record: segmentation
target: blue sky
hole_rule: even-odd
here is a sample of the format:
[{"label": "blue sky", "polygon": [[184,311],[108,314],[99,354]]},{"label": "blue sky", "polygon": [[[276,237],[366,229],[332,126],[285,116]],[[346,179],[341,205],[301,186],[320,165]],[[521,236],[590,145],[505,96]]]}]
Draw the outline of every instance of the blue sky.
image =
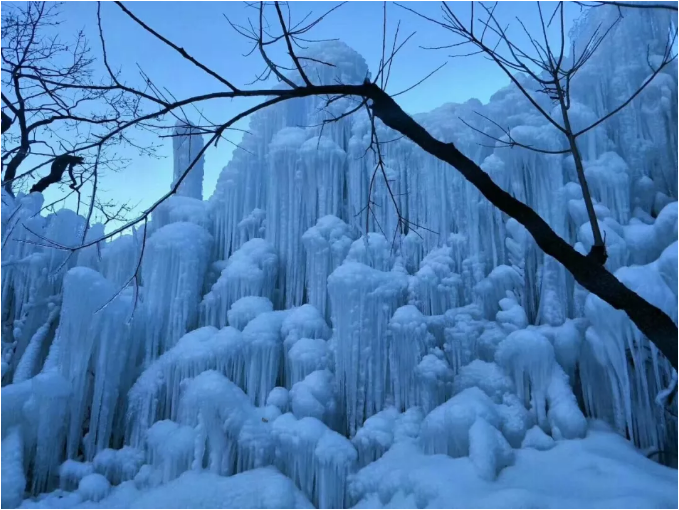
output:
[{"label": "blue sky", "polygon": [[[480,56],[448,58],[452,50],[426,51],[419,47],[446,44],[454,41],[450,33],[392,4],[387,3],[390,38],[401,19],[401,35],[417,32],[399,55],[392,72],[389,90],[395,92],[405,89],[443,63],[448,64],[433,77],[412,91],[399,97],[398,102],[409,113],[425,112],[447,102],[463,102],[474,97],[486,102],[493,93],[508,83],[508,79],[496,65]],[[249,50],[248,42],[231,29],[224,18],[225,14],[238,23],[243,23],[256,12],[239,2],[128,2],[127,7],[149,25],[237,85],[246,85],[262,68],[262,62],[256,53],[247,58],[242,55]],[[177,98],[224,89],[220,83],[193,66],[133,22],[113,2],[103,2],[102,15],[109,59],[114,68],[120,68],[129,83],[139,83],[138,65],[158,84],[167,87]],[[134,160],[123,173],[106,175],[102,188],[106,197],[121,202],[140,203],[139,207],[147,206],[169,189],[172,178],[171,141],[156,139],[150,134],[137,139],[142,143],[153,141],[164,144],[159,151],[160,159],[143,158],[128,150],[122,152]],[[308,37],[339,38],[362,54],[374,73],[381,55],[383,2],[349,2],[331,14]],[[83,27],[95,53],[99,50],[95,2],[66,2],[62,8],[64,23],[60,29],[62,37],[67,38]],[[519,44],[527,42],[515,17],[520,18],[529,30],[539,30],[536,2],[501,2],[495,13],[502,23],[508,23]],[[220,171],[229,161],[234,145],[223,143],[206,153],[204,189],[205,199],[212,193]],[[224,119],[254,104],[255,100],[237,100],[211,104],[204,112],[211,118]],[[318,15],[330,8],[335,2],[292,2],[293,19],[301,19],[309,10]],[[440,2],[411,2],[409,6],[440,20]],[[452,2],[452,8],[466,20],[470,15],[469,2]],[[569,27],[579,8],[567,9]],[[240,135],[234,134],[231,139],[237,143]],[[187,109],[189,117],[198,115]],[[550,13],[553,4],[545,7]],[[240,127],[248,127],[245,121]]]}]

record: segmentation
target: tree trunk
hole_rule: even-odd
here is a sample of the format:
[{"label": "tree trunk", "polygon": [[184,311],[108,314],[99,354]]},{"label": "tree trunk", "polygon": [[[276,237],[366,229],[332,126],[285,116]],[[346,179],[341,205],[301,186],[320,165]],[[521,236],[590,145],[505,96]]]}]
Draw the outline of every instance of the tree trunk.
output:
[{"label": "tree trunk", "polygon": [[364,95],[371,98],[374,114],[389,127],[401,133],[427,152],[453,166],[491,202],[499,209],[515,219],[529,231],[542,250],[565,266],[579,284],[615,308],[625,311],[640,331],[652,341],[677,370],[677,326],[669,316],[627,287],[593,258],[579,253],[563,239],[555,233],[537,213],[502,189],[477,165],[458,150],[454,144],[438,141],[403,111],[391,97],[375,85],[366,84],[367,91]]}]

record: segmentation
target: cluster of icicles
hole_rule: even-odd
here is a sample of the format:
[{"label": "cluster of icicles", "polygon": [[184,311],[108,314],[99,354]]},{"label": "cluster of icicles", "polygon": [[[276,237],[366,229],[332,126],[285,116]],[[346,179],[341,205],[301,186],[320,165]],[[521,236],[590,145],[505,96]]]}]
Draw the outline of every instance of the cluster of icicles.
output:
[{"label": "cluster of icicles", "polygon": [[[319,120],[352,107],[349,99],[333,102],[333,112],[319,110],[316,98],[305,98],[280,105],[253,117],[249,130],[209,201],[202,201],[202,173],[189,175],[183,188],[159,208],[146,228],[73,254],[44,244],[32,231],[69,247],[101,236],[104,230],[67,209],[42,217],[40,195],[3,196],[2,217],[2,431],[3,507],[5,472],[13,474],[21,496],[60,488],[66,492],[133,482],[139,488],[161,485],[189,470],[209,470],[223,476],[272,465],[285,475],[318,507],[352,507],[362,496],[351,475],[382,456],[396,442],[408,441],[427,454],[469,456],[481,477],[491,480],[512,461],[514,448],[549,449],[555,442],[585,436],[588,416],[603,419],[642,448],[665,449],[676,442],[676,422],[665,410],[677,379],[670,365],[624,315],[579,287],[558,263],[541,253],[522,225],[502,215],[453,170],[402,140],[385,145],[386,173],[402,214],[429,230],[391,236],[399,223],[386,186],[379,178],[374,185],[368,235],[362,235],[374,162],[367,151],[370,123],[359,114],[330,125],[321,137],[318,127]],[[621,114],[637,118],[611,140],[605,129],[593,129],[582,140],[585,165],[610,253],[608,267],[627,285],[677,320],[677,241],[676,138],[670,139],[665,124],[676,126],[676,76],[668,71]],[[570,158],[517,149],[480,147],[477,136],[456,120],[477,108],[511,126],[514,139],[548,148],[560,140],[547,126],[536,127],[527,103],[513,86],[499,91],[488,104],[447,105],[418,119],[437,137],[454,141],[502,186],[539,212],[560,235],[584,252],[592,245],[591,230]],[[363,59],[341,43],[331,42],[314,49],[314,59],[338,62],[337,67],[319,66],[319,78],[361,82],[368,71]],[[588,73],[573,85],[573,121],[585,123],[604,107],[585,91],[607,89],[617,74]],[[625,18],[600,54],[616,51],[629,30],[657,32],[666,20],[659,14],[642,13],[651,29]],[[644,137],[648,149],[631,163],[626,152],[632,141]],[[675,102],[659,116],[652,107],[658,96]],[[140,278],[131,281],[145,239]],[[382,140],[396,137],[383,126],[378,126]],[[628,65],[629,82],[639,78]]]}]

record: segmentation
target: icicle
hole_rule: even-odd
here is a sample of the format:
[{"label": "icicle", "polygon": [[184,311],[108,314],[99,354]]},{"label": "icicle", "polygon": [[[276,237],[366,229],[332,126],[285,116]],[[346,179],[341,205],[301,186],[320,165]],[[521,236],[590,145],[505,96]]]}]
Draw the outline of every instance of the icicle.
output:
[{"label": "icicle", "polygon": [[[266,456],[256,449],[258,445],[253,443],[253,435],[266,438],[266,435],[246,425],[249,420],[256,420],[263,424],[262,417],[255,414],[255,409],[241,389],[217,371],[207,370],[190,381],[182,395],[178,411],[179,423],[192,431],[196,430],[199,434],[196,438],[197,444],[191,443],[191,457],[195,468],[207,468],[219,475],[231,475],[236,473],[239,465],[242,469],[260,462],[265,463]],[[239,454],[246,455],[245,459],[238,459]]]},{"label": "icicle", "polygon": [[282,362],[283,342],[281,336],[281,327],[288,313],[283,311],[275,311],[261,314],[247,324],[243,331],[244,354],[246,366],[245,373],[246,377],[245,384],[246,391],[254,405],[263,405],[270,391],[274,388],[282,373]]},{"label": "icicle", "polygon": [[155,423],[147,432],[146,442],[148,450],[149,463],[161,473],[161,479],[164,484],[176,478],[183,472],[191,468],[194,450],[194,443],[195,433],[192,427],[180,425],[170,420],[163,420]]},{"label": "icicle", "polygon": [[390,391],[394,397],[395,407],[400,411],[404,411],[416,403],[416,395],[415,369],[433,340],[427,329],[427,321],[420,311],[412,305],[406,305],[396,310],[389,323],[389,367]]},{"label": "icicle", "polygon": [[327,293],[327,278],[344,260],[355,237],[354,230],[336,216],[327,215],[320,218],[316,224],[305,232],[302,239],[306,253],[307,268],[305,273],[307,294],[309,303],[317,308],[325,318],[330,318]]},{"label": "icicle", "polygon": [[2,501],[1,503],[3,508],[17,508],[22,502],[26,485],[26,479],[24,473],[24,441],[19,427],[14,427],[2,441],[2,460],[1,464],[2,468],[1,478],[2,482]]},{"label": "icicle", "polygon": [[462,280],[459,275],[453,272],[454,261],[451,256],[452,250],[448,247],[443,247],[431,251],[422,261],[419,271],[415,275],[413,283],[414,291],[422,311],[426,315],[441,315],[450,309],[463,304]]},{"label": "icicle", "polygon": [[358,467],[361,468],[378,459],[392,446],[394,439],[394,429],[396,421],[399,416],[398,410],[393,407],[389,407],[368,418],[363,425],[357,432],[352,441],[358,453]]},{"label": "icicle", "polygon": [[154,232],[152,236],[147,240],[142,267],[142,278],[145,288],[149,290],[147,298],[144,302],[143,312],[147,322],[145,353],[145,361],[147,365],[177,343],[180,337],[195,327],[198,317],[198,305],[212,249],[212,237],[202,227],[189,223],[181,222],[167,225]]},{"label": "icicle", "polygon": [[203,299],[200,305],[200,324],[221,327],[226,326],[228,315],[228,309],[241,298],[248,296],[259,296],[272,299],[274,295],[278,262],[278,258],[271,245],[262,239],[256,238],[247,242],[229,258],[219,278],[210,291]]},{"label": "icicle", "polygon": [[[126,391],[124,374],[134,369],[137,352],[128,328],[124,323],[129,318],[132,307],[132,299],[128,292],[117,296],[115,287],[97,272],[85,267],[78,267],[69,271],[64,278],[64,289],[59,326],[45,364],[46,370],[56,370],[71,383],[73,394],[69,407],[67,446],[67,456],[74,459],[81,444],[82,427],[87,408],[90,408],[89,424],[90,432],[83,442],[87,459],[91,460],[96,451],[108,447],[110,439],[120,391]],[[82,295],[89,297],[83,302]]]},{"label": "icicle", "polygon": [[513,380],[518,396],[523,402],[536,415],[538,424],[548,430],[546,411],[547,392],[555,365],[554,350],[550,342],[542,335],[534,331],[526,330],[519,330],[510,334],[499,345],[495,355],[496,364],[505,369]]},{"label": "icicle", "polygon": [[[620,433],[629,435],[638,447],[663,449],[665,445],[676,443],[676,428],[666,425],[667,416],[662,407],[654,405],[654,397],[671,382],[673,369],[667,360],[659,358],[656,349],[636,327],[623,312],[614,309],[597,297],[590,294],[585,305],[585,313],[591,324],[586,333],[579,365],[585,406],[588,415],[609,421]],[[663,310],[677,322],[677,296],[666,284],[658,270],[658,263],[619,269],[615,274],[624,284],[648,301]],[[665,249],[676,258],[676,243]]]},{"label": "icicle", "polygon": [[346,262],[332,273],[328,279],[328,288],[331,301],[336,349],[335,357],[337,381],[339,389],[340,406],[344,409],[347,422],[346,427],[352,437],[365,419],[381,409],[385,402],[388,385],[388,357],[387,324],[393,313],[404,300],[407,284],[407,277],[401,273],[379,271],[360,263]]},{"label": "icicle", "polygon": [[[285,375],[284,373],[285,386],[289,389],[297,382],[301,381],[312,371],[331,367],[330,354],[324,341],[330,337],[331,333],[324,318],[316,308],[308,304],[292,309],[282,324],[281,333],[284,338],[283,350]],[[301,346],[294,348],[301,339],[305,339]],[[317,340],[322,342],[313,342]]]},{"label": "icicle", "polygon": [[211,327],[205,327],[188,333],[177,342],[176,346],[165,353],[142,373],[129,391],[126,418],[126,443],[136,447],[142,447],[146,431],[157,419],[177,419],[181,383],[185,380],[194,377],[207,370],[216,370],[243,387],[245,383],[245,362],[243,338],[241,332],[229,326],[219,331]]},{"label": "icicle", "polygon": [[291,409],[297,418],[312,417],[321,421],[329,427],[334,429],[338,428],[338,411],[335,390],[335,377],[328,369],[314,371],[306,376],[303,380],[295,384],[289,392]]},{"label": "icicle", "polygon": [[487,395],[477,388],[468,388],[435,409],[426,416],[422,424],[421,439],[424,452],[428,454],[444,454],[453,457],[460,457],[469,455],[470,441],[470,430],[478,418],[482,418],[493,427],[497,429],[501,426],[501,420],[494,404]]},{"label": "icicle", "polygon": [[[202,200],[203,196],[204,155],[198,158],[198,155],[203,148],[204,144],[200,129],[196,128],[189,122],[182,120],[178,120],[174,129],[173,144],[174,165],[173,178],[173,186],[183,175],[192,164],[193,165],[181,182],[176,195],[190,197],[194,199]],[[193,164],[196,157],[198,160]]]},{"label": "icicle", "polygon": [[227,317],[229,325],[237,329],[242,331],[251,320],[264,313],[273,312],[273,305],[268,297],[254,296],[247,296],[239,299],[231,305],[231,307],[227,313]]}]

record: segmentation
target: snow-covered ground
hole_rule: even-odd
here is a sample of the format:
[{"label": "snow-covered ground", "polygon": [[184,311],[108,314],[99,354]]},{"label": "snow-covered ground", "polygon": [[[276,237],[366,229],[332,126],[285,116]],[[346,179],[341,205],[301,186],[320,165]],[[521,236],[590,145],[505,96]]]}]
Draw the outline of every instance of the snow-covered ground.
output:
[{"label": "snow-covered ground", "polygon": [[[543,254],[520,224],[496,211],[459,173],[402,139],[384,145],[385,170],[400,210],[424,230],[392,238],[398,219],[383,179],[377,178],[372,189],[373,215],[365,217],[374,159],[368,152],[370,122],[361,111],[319,130],[321,120],[354,107],[347,97],[322,110],[322,99],[310,97],[276,105],[253,116],[242,146],[222,172],[214,196],[202,200],[202,161],[145,227],[72,255],[44,244],[32,231],[69,247],[101,236],[103,228],[68,210],[41,216],[42,196],[2,197],[2,507],[200,508],[415,507],[677,507],[677,471],[647,458],[677,454],[676,372],[625,315],[579,287],[561,265]],[[606,233],[609,271],[677,321],[677,63],[658,76],[626,109],[579,139],[601,229]],[[540,213],[560,236],[585,253],[594,242],[570,156],[487,145],[487,140],[460,122],[477,111],[509,127],[520,142],[555,150],[563,140],[512,85],[497,92],[488,103],[447,104],[416,118],[437,138],[455,143],[500,185]],[[638,52],[639,40],[659,48],[672,19],[664,10],[637,9],[627,13],[573,82],[571,115],[577,129],[604,114],[648,76],[645,52]],[[308,74],[324,81],[362,82],[368,70],[362,57],[336,40],[311,48],[312,57],[336,63]],[[175,180],[203,142],[188,131],[175,139]],[[595,9],[573,29],[577,41],[616,14],[615,9]],[[140,276],[124,289],[135,271],[145,238]],[[397,136],[378,123],[379,138],[392,141]],[[550,99],[541,96],[542,107],[551,111]]]}]

